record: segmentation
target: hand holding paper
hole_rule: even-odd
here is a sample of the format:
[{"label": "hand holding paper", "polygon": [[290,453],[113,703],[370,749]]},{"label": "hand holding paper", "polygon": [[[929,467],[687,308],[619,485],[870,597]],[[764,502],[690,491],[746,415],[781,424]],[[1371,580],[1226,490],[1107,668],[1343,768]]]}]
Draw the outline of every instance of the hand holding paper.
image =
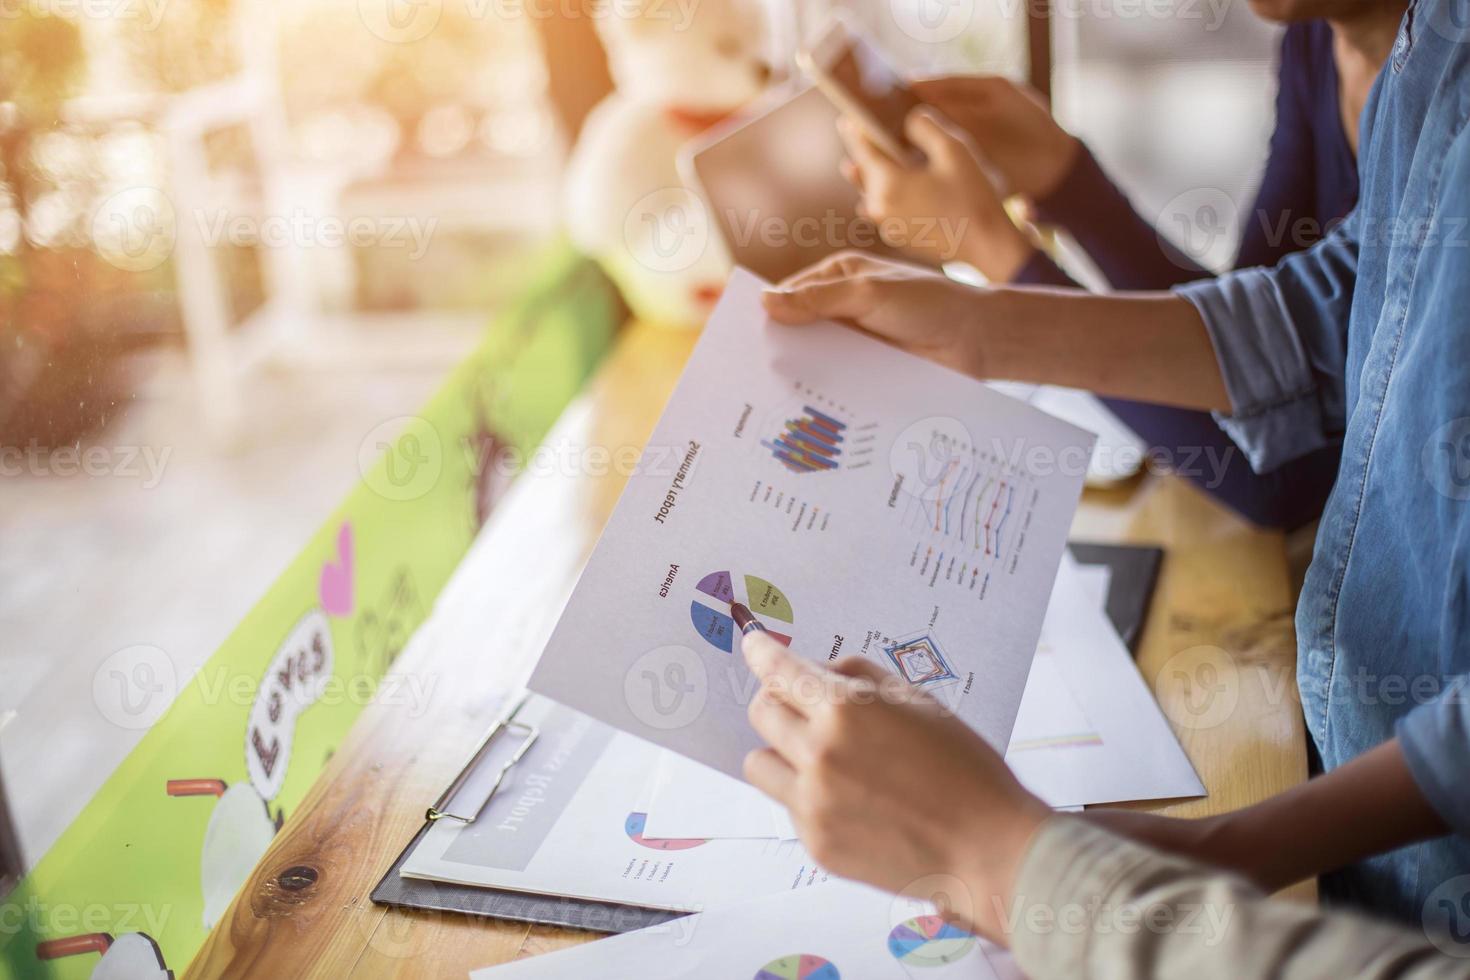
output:
[{"label": "hand holding paper", "polygon": [[[757,684],[739,657],[732,602],[746,604],[771,634],[814,660],[854,655],[925,690],[998,749],[1009,739],[1049,595],[1090,456],[1091,434],[997,393],[978,382],[831,322],[791,327],[771,323],[761,305],[762,281],[739,270],[733,275],[529,683],[532,690],[732,776],[759,740],[744,717]],[[947,347],[943,334],[963,329],[956,311],[934,310],[931,322],[915,322],[910,348]]]},{"label": "hand holding paper", "polygon": [[935,874],[962,881],[974,901],[966,924],[993,938],[1003,933],[996,910],[1005,908],[1030,838],[1051,810],[1021,787],[997,752],[924,693],[861,658],[844,659],[830,669],[803,659],[762,633],[743,639],[745,657],[762,686],[750,709],[751,724],[771,745],[748,755],[744,770],[749,781],[788,807],[808,852],[830,872],[898,893]]}]

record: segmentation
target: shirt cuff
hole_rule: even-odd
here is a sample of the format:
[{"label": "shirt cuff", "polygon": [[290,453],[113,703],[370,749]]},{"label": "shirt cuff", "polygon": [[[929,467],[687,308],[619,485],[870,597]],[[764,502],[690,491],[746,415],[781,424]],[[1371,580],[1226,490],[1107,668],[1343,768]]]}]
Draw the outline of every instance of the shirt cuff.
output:
[{"label": "shirt cuff", "polygon": [[1094,932],[1094,919],[1109,909],[1109,896],[1155,857],[1151,852],[1075,817],[1052,816],[1043,823],[1028,848],[1015,887],[1014,900],[1006,926],[1017,963],[1028,976],[1088,976],[1087,960]]},{"label": "shirt cuff", "polygon": [[1265,473],[1327,444],[1323,415],[1307,355],[1294,326],[1284,299],[1273,277],[1264,269],[1248,269],[1214,279],[1176,287],[1175,292],[1194,306],[1203,319],[1215,351],[1231,405],[1231,413],[1215,413],[1216,421],[1244,452],[1255,472]]},{"label": "shirt cuff", "polygon": [[1430,804],[1454,831],[1470,837],[1470,783],[1465,774],[1465,752],[1470,743],[1470,677],[1460,676],[1435,701],[1421,706],[1399,720],[1396,731],[1410,773]]}]

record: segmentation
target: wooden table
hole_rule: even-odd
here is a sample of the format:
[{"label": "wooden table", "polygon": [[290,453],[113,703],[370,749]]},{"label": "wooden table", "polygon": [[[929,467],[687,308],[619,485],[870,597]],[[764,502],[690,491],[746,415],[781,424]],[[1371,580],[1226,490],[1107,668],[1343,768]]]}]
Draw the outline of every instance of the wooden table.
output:
[{"label": "wooden table", "polygon": [[[451,779],[497,711],[493,692],[518,679],[529,665],[625,482],[618,469],[646,441],[694,341],[688,334],[633,325],[548,441],[568,449],[519,479],[466,560],[474,580],[449,584],[429,622],[393,667],[425,680],[430,703],[375,703],[367,707],[303,804],[290,818],[188,969],[187,976],[334,977],[447,976],[596,938],[588,933],[442,913],[391,910],[371,904],[368,894],[421,823],[425,807]],[[1178,479],[1150,475],[1127,489],[1086,495],[1073,532],[1078,540],[1160,544],[1168,552],[1138,661],[1210,792],[1207,799],[1149,808],[1194,817],[1241,807],[1306,779],[1305,735],[1294,680],[1293,601],[1281,535],[1254,530]],[[472,589],[476,602],[455,604],[454,589]],[[439,610],[461,608],[459,623]],[[445,642],[456,634],[479,642]]]}]

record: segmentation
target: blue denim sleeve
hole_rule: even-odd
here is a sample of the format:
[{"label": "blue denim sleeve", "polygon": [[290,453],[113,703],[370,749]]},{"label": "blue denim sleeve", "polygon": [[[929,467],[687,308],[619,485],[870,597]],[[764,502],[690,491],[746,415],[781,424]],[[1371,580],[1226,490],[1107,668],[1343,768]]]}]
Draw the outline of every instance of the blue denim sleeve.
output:
[{"label": "blue denim sleeve", "polygon": [[1470,746],[1470,675],[1457,677],[1436,700],[1420,706],[1398,721],[1396,732],[1410,772],[1428,801],[1454,831],[1470,837],[1470,779],[1466,778],[1466,753]]},{"label": "blue denim sleeve", "polygon": [[1292,254],[1273,269],[1246,269],[1214,279],[1176,287],[1176,293],[1192,303],[1203,317],[1217,356],[1232,407],[1228,414],[1217,414],[1217,421],[1245,453],[1253,468],[1262,474],[1324,446],[1341,433],[1345,422],[1345,376],[1347,332],[1358,259],[1355,215],[1310,250]]}]

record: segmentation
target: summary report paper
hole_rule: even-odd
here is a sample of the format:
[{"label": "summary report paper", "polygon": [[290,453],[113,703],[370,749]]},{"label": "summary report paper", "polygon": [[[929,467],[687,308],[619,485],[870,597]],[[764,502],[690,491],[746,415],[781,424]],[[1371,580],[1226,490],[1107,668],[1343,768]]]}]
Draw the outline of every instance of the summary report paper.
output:
[{"label": "summary report paper", "polygon": [[1008,743],[1095,437],[981,384],[835,323],[788,327],[768,321],[759,299],[764,282],[739,269],[731,278],[529,682],[529,688],[623,730],[735,776],[758,739],[745,716],[758,685],[744,664],[729,602],[746,603],[772,634],[815,661],[861,655],[930,692],[1001,751]]}]

